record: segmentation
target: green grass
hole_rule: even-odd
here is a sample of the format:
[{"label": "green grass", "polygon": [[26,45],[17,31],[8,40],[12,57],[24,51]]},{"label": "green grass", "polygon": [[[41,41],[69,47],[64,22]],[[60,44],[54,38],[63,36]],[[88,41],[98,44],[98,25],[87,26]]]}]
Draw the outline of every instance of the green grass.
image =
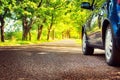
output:
[{"label": "green grass", "polygon": [[37,41],[26,41],[18,40],[20,41],[13,40],[15,41],[11,40],[5,40],[5,42],[0,42],[0,46],[16,46],[27,45],[31,45],[40,44],[44,42],[49,42],[47,40],[43,40],[39,41],[35,40]]},{"label": "green grass", "polygon": [[[56,40],[52,40],[46,41],[48,40],[44,40],[36,41],[38,40],[27,41],[17,40],[19,41],[15,40],[5,40],[5,42],[0,42],[0,46],[16,46],[29,45],[35,45],[47,42],[53,42],[61,40],[62,39],[54,39]],[[81,39],[74,39],[78,45],[81,45],[82,43]]]},{"label": "green grass", "polygon": [[75,39],[77,44],[83,45],[82,44],[82,40],[80,39]]}]

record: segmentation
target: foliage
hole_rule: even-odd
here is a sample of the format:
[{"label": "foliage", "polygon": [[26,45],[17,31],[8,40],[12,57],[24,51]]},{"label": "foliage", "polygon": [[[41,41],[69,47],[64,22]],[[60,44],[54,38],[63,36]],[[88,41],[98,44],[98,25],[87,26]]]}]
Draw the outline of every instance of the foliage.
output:
[{"label": "foliage", "polygon": [[[1,16],[5,15],[4,19],[6,23],[4,26],[5,26],[5,40],[20,41],[25,37],[27,37],[23,39],[25,40],[29,40],[27,38],[29,37],[30,40],[32,40],[27,42],[37,41],[37,38],[39,34],[40,41],[46,41],[46,38],[49,38],[49,40],[55,39],[73,38],[78,39],[80,38],[81,30],[82,27],[86,21],[87,17],[89,17],[89,16],[91,12],[90,10],[84,10],[80,8],[80,6],[81,2],[85,1],[89,1],[92,5],[92,1],[88,0],[1,0],[0,3],[0,16]],[[97,10],[99,6],[101,6],[104,0],[95,0],[95,5]],[[23,40],[23,44],[21,41],[20,43],[24,45],[24,41]],[[5,12],[7,9],[7,13]],[[0,21],[2,21],[1,19]]]}]

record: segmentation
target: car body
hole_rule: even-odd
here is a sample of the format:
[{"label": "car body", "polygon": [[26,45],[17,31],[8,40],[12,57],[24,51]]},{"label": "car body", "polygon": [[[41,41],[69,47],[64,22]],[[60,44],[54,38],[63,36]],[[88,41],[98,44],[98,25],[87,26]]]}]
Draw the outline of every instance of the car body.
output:
[{"label": "car body", "polygon": [[102,4],[98,6],[101,6],[97,8],[96,9],[96,5],[95,0],[92,0],[92,4],[89,3],[91,2],[82,2],[81,7],[82,8],[86,9],[91,10],[92,14],[90,16],[87,20],[85,24],[84,26],[83,24],[82,31],[82,36],[83,42],[82,46],[83,54],[88,55],[89,55],[93,54],[94,50],[94,48],[97,48],[105,50],[105,52],[106,62],[110,65],[120,65],[120,0],[103,0]]}]

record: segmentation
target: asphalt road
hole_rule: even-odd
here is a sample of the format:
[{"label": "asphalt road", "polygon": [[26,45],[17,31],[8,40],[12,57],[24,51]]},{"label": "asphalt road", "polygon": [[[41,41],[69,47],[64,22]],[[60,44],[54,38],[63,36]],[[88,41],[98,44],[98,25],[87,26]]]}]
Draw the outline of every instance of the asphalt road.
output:
[{"label": "asphalt road", "polygon": [[80,46],[76,44],[74,40],[65,40],[61,41],[52,43],[47,43],[39,45],[18,46],[12,47],[0,47],[0,80],[120,80],[120,67],[112,67],[107,65],[105,61],[104,55],[104,51],[96,50],[94,55],[90,56],[86,56],[82,54]]}]

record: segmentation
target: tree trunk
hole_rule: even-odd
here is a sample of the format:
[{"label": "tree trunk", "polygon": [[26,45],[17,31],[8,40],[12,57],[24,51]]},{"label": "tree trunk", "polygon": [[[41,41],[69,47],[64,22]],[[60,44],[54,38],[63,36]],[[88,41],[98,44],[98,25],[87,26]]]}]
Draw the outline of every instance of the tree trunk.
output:
[{"label": "tree trunk", "polygon": [[30,32],[33,20],[32,22],[32,19],[31,19],[29,24],[28,25],[27,17],[23,17],[22,23],[23,27],[23,31],[22,40],[28,40],[28,33],[29,35],[29,40],[31,40],[31,36]]},{"label": "tree trunk", "polygon": [[4,26],[5,22],[3,17],[0,17],[1,25],[0,27],[1,31],[1,42],[5,42],[4,35]]},{"label": "tree trunk", "polygon": [[50,37],[50,33],[53,25],[53,19],[54,17],[52,13],[52,17],[50,27],[48,29],[47,39],[48,41]]},{"label": "tree trunk", "polygon": [[4,42],[5,42],[4,33],[4,27],[5,23],[4,19],[6,15],[9,10],[10,9],[5,8],[3,12],[4,12],[4,13],[0,15],[0,20],[1,24],[0,29],[1,27],[1,41]]},{"label": "tree trunk", "polygon": [[53,28],[52,33],[52,40],[54,40],[55,36],[55,30]]},{"label": "tree trunk", "polygon": [[50,36],[50,29],[48,29],[47,40],[49,40]]},{"label": "tree trunk", "polygon": [[68,32],[68,38],[71,38],[70,31],[69,29]]},{"label": "tree trunk", "polygon": [[[39,26],[38,27],[38,31],[37,40],[40,40],[43,28],[43,24]],[[46,17],[43,21],[44,24],[46,21]]]},{"label": "tree trunk", "polygon": [[62,39],[64,39],[64,32],[62,32]]},{"label": "tree trunk", "polygon": [[31,41],[31,33],[29,29],[29,41]]},{"label": "tree trunk", "polygon": [[1,26],[1,41],[4,42],[5,42],[4,35],[4,26]]},{"label": "tree trunk", "polygon": [[27,40],[27,34],[28,36],[27,30],[23,29],[23,33],[22,40]]},{"label": "tree trunk", "polygon": [[28,27],[27,24],[28,26],[27,22],[28,23],[26,19],[26,17],[24,17],[22,21],[23,27],[23,33],[22,40],[27,40],[28,31]]},{"label": "tree trunk", "polygon": [[42,25],[38,27],[38,33],[37,40],[40,40],[43,28],[43,25]]},{"label": "tree trunk", "polygon": [[48,41],[50,37],[50,33],[52,28],[53,23],[51,23],[50,27],[48,29],[47,39]]}]

